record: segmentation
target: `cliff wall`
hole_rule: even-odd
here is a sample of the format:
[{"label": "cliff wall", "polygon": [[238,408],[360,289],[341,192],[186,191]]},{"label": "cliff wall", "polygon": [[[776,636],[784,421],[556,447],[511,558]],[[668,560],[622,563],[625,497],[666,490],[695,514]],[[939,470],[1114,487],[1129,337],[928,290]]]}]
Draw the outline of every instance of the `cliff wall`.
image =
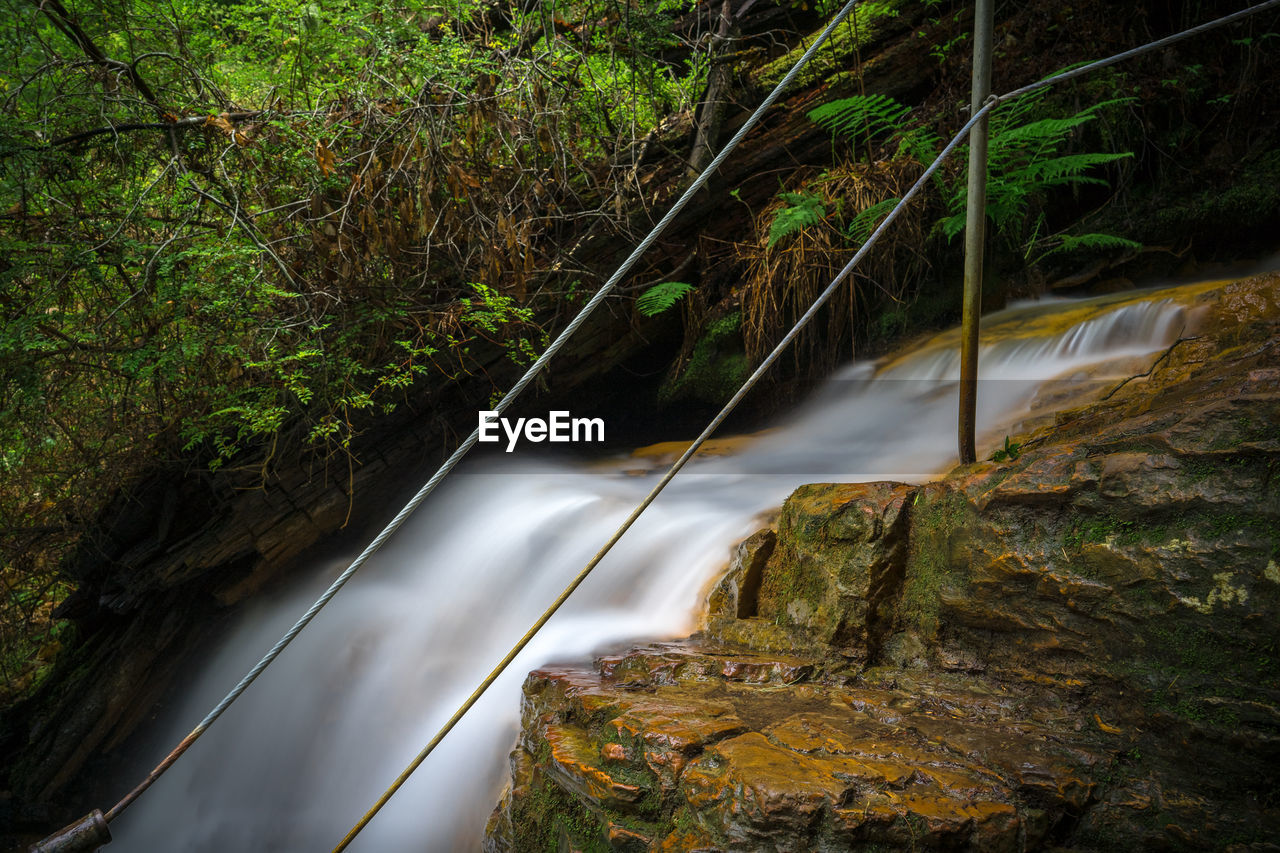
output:
[{"label": "cliff wall", "polygon": [[936,483],[805,485],[788,499],[775,526],[742,542],[708,605],[708,629],[682,642],[637,648],[581,666],[531,672],[525,684],[521,738],[512,756],[513,782],[490,821],[488,850],[580,850],[1115,849],[1262,850],[1280,831],[1274,767],[1280,766],[1280,652],[1275,625],[1280,608],[1280,367],[1280,274],[1200,291],[1201,321],[1143,371],[1022,437],[1015,458],[960,468]]}]

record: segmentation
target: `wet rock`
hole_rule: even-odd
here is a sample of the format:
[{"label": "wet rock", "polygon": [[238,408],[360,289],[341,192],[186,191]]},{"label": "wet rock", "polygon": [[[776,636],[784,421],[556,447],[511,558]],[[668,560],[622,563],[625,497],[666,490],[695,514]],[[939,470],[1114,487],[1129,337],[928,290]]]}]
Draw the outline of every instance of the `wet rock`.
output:
[{"label": "wet rock", "polygon": [[[738,548],[729,573],[710,597],[707,635],[603,656],[593,669],[553,669],[530,674],[513,787],[490,823],[494,849],[522,849],[538,833],[558,827],[569,846],[618,838],[648,850],[1041,849],[1261,849],[1280,833],[1273,768],[1280,765],[1280,658],[1275,629],[1280,601],[1280,374],[1272,364],[1280,347],[1280,276],[1268,275],[1228,286],[1192,288],[1185,337],[1133,373],[1024,436],[1018,459],[964,467],[936,484],[810,485],[797,490],[781,509],[775,536],[764,530]],[[578,823],[532,812],[533,801],[581,809]],[[564,726],[571,727],[579,770],[564,776]]]},{"label": "wet rock", "polygon": [[778,544],[766,565],[759,592],[758,613],[762,618],[797,628],[821,645],[834,647],[856,661],[872,657],[889,633],[892,601],[901,586],[906,562],[907,508],[916,488],[891,482],[800,487],[786,502],[778,522]]},{"label": "wet rock", "polygon": [[728,651],[700,645],[672,643],[634,649],[622,655],[599,657],[595,665],[604,677],[634,685],[661,683],[676,683],[682,680],[719,678],[752,683],[793,683],[806,679],[814,667],[811,661],[797,656],[757,653],[744,650]]},{"label": "wet rock", "polygon": [[644,792],[640,786],[619,782],[598,766],[597,757],[601,750],[588,737],[585,731],[571,726],[548,725],[542,734],[550,750],[546,768],[558,784],[567,791],[584,799],[597,808],[614,808],[636,802]]},{"label": "wet rock", "polygon": [[763,529],[753,534],[736,547],[727,573],[709,595],[707,605],[709,623],[714,623],[725,620],[746,619],[756,615],[758,607],[758,594],[764,568],[776,545],[776,533],[769,529]]},{"label": "wet rock", "polygon": [[[662,644],[600,659],[595,670],[545,670],[531,674],[526,684],[525,726],[513,760],[517,780],[489,822],[490,850],[524,850],[549,833],[564,831],[571,847],[589,847],[593,839],[624,849],[801,850],[846,849],[858,843],[1016,851],[1023,840],[1039,841],[1054,822],[1080,813],[1096,794],[1091,777],[1124,743],[1094,728],[1078,732],[1073,724],[1086,713],[1080,706],[1066,709],[1043,688],[1011,687],[980,678],[920,673],[901,682],[887,670],[874,670],[854,684],[838,685],[811,678],[800,683],[733,680],[734,666],[678,669],[675,675],[644,683],[618,679],[616,661],[671,659],[682,644]],[[690,658],[742,659],[745,668],[758,657],[747,650],[722,649],[714,654],[699,642],[684,650]],[[581,809],[582,818],[567,829],[558,812],[536,815],[534,806],[570,802]]]}]

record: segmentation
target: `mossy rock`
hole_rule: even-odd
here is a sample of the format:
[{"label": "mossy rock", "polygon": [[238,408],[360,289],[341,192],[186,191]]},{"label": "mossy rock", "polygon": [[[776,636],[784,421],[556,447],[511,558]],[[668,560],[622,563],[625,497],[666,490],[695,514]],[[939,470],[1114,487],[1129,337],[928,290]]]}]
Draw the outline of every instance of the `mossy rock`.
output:
[{"label": "mossy rock", "polygon": [[885,483],[803,485],[786,500],[779,521],[778,544],[768,562],[761,582],[757,612],[764,619],[801,632],[853,660],[866,660],[873,656],[890,629],[892,605],[901,587],[906,563],[908,508],[917,488],[905,484]]},{"label": "mossy rock", "polygon": [[658,401],[661,406],[669,406],[680,403],[699,403],[717,407],[723,405],[739,388],[751,372],[741,335],[741,312],[733,312],[709,324],[695,345],[688,361],[678,372],[671,375],[659,389]]}]

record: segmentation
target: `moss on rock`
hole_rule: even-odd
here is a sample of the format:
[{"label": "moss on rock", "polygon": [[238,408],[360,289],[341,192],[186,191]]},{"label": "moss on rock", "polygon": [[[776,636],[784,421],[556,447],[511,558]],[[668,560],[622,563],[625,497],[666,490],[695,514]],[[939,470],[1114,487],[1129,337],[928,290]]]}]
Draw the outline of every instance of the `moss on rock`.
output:
[{"label": "moss on rock", "polygon": [[687,363],[663,383],[658,394],[659,403],[664,406],[682,402],[693,402],[719,406],[728,400],[750,374],[750,367],[741,338],[741,312],[733,312],[709,324],[695,345]]}]

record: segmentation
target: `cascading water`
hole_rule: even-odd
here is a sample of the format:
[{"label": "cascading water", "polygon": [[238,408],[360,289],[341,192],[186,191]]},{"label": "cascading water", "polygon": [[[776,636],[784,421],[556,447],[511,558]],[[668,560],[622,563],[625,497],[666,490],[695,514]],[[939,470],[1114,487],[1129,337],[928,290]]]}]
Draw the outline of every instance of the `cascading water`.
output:
[{"label": "cascading water", "polygon": [[[632,459],[587,466],[515,458],[463,467],[262,677],[161,780],[113,824],[113,851],[310,851],[330,849],[599,547],[652,484]],[[628,639],[678,638],[694,630],[700,594],[726,562],[731,545],[758,526],[757,517],[806,481],[923,480],[954,464],[957,357],[952,332],[885,366],[858,363],[844,370],[786,424],[748,444],[734,457],[694,460],[352,846],[371,851],[476,850],[505,776],[518,721],[520,684],[526,671],[555,660],[579,659]],[[1171,299],[1117,303],[1113,300],[1015,309],[984,319],[978,428],[987,448],[1028,414],[1049,380],[1096,386],[1098,364],[1151,353],[1169,345],[1184,325],[1186,311]],[[122,791],[212,706],[346,564],[336,560],[319,568],[308,586],[247,611],[182,701],[152,728],[156,748],[121,775]]]}]

